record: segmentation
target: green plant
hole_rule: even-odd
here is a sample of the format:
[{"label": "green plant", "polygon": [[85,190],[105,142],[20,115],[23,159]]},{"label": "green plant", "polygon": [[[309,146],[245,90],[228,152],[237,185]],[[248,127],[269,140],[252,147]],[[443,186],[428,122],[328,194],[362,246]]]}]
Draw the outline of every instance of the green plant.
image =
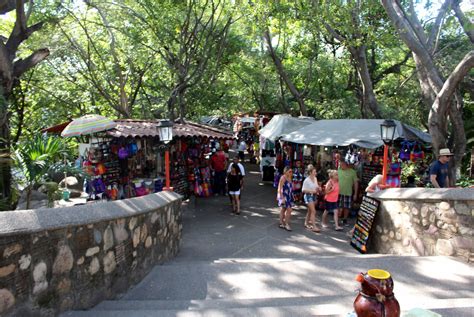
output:
[{"label": "green plant", "polygon": [[13,175],[16,183],[23,187],[27,194],[27,204],[26,209],[30,208],[32,190],[37,186],[47,180],[48,172],[51,166],[56,162],[61,161],[68,151],[65,143],[62,138],[39,135],[31,139],[20,143],[13,148],[13,154],[14,170]]},{"label": "green plant", "polygon": [[463,187],[473,187],[474,185],[474,179],[467,176],[461,176],[456,183],[456,186]]}]

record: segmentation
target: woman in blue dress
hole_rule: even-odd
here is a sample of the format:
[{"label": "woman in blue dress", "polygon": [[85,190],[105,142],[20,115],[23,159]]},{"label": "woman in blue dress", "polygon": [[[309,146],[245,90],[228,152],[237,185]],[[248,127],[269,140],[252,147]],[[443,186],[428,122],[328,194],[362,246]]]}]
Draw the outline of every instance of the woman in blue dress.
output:
[{"label": "woman in blue dress", "polygon": [[292,178],[293,170],[288,166],[284,167],[284,172],[279,181],[277,197],[280,209],[280,220],[279,227],[291,232],[290,221],[293,204],[294,203],[293,198]]}]

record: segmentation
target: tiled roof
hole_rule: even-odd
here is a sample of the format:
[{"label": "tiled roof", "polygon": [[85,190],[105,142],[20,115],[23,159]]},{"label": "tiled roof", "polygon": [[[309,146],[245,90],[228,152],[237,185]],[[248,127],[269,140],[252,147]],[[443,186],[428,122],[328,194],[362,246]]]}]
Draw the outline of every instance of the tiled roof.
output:
[{"label": "tiled roof", "polygon": [[[115,120],[117,126],[113,129],[107,132],[108,135],[115,137],[150,137],[159,136],[157,128],[159,125],[159,121],[151,120],[138,120],[129,119],[125,120]],[[219,139],[232,139],[234,134],[204,125],[190,122],[186,122],[184,123],[174,123],[173,128],[173,136],[182,137],[207,137]]]}]

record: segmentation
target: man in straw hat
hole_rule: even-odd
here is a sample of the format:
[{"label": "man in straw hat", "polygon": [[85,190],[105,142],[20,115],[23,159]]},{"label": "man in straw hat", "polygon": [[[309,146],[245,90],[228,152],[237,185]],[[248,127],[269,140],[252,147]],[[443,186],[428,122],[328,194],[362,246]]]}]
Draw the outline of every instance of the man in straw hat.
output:
[{"label": "man in straw hat", "polygon": [[435,188],[444,188],[449,187],[448,166],[449,161],[452,155],[453,155],[448,148],[440,149],[438,160],[433,163],[430,168],[430,180]]}]

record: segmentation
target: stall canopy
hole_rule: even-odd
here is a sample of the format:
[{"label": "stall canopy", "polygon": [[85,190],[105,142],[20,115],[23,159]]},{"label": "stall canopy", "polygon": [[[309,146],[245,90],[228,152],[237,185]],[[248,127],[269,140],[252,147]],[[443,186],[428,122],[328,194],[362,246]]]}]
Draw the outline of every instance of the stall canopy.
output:
[{"label": "stall canopy", "polygon": [[[292,132],[283,135],[282,140],[289,142],[301,144],[329,146],[343,146],[354,145],[367,148],[376,148],[383,145],[380,134],[380,124],[385,120],[381,119],[337,119],[335,120],[320,120]],[[395,134],[395,139],[403,139],[425,143],[431,143],[431,137],[430,135],[415,128],[400,122],[395,120],[397,127]]]},{"label": "stall canopy", "polygon": [[266,126],[259,131],[260,135],[264,137],[269,140],[274,141],[283,135],[287,134],[304,127],[310,125],[316,121],[312,118],[306,117],[292,117],[289,115],[283,115],[275,115],[269,122]]}]

